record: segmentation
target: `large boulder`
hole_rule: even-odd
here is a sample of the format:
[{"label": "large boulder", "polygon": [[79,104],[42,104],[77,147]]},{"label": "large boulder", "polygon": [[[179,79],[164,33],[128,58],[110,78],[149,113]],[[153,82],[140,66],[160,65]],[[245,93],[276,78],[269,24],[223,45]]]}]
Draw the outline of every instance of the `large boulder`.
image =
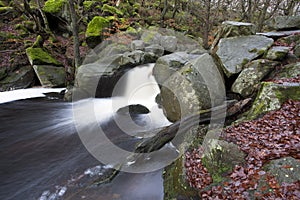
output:
[{"label": "large boulder", "polygon": [[4,91],[17,89],[21,89],[26,88],[34,84],[34,73],[31,66],[25,66],[13,72],[9,73],[7,77],[0,81],[0,91]]},{"label": "large boulder", "polygon": [[225,96],[224,82],[219,70],[212,57],[208,54],[204,54],[195,59],[190,61],[182,67],[176,72],[172,74],[165,80],[159,79],[163,82],[161,88],[161,101],[165,115],[166,115],[169,121],[177,121],[184,117],[197,113],[201,110],[207,109],[223,103]]},{"label": "large boulder", "polygon": [[240,72],[245,64],[258,57],[262,55],[271,47],[273,43],[273,39],[264,36],[254,35],[244,36],[226,38],[222,38],[219,43],[217,52],[216,53],[219,57],[223,64],[223,70],[227,77],[229,77]]},{"label": "large boulder", "polygon": [[294,100],[300,100],[300,84],[298,83],[277,84],[272,82],[263,82],[260,90],[252,106],[248,112],[246,118],[247,120],[251,120],[256,118],[270,111],[279,109],[284,102],[289,99]]},{"label": "large boulder", "polygon": [[45,64],[59,66],[62,64],[60,63],[48,53],[43,49],[41,48],[36,48],[30,47],[26,49],[26,53],[29,61],[31,65],[43,65]]},{"label": "large boulder", "polygon": [[195,55],[191,55],[184,52],[178,52],[160,57],[156,62],[156,63],[153,69],[153,74],[158,84],[161,84],[169,78],[173,73],[177,71],[185,64],[190,60],[195,58],[199,56]]},{"label": "large boulder", "polygon": [[59,67],[48,65],[34,65],[33,68],[40,82],[43,87],[64,87],[65,85],[65,70],[63,67]]},{"label": "large boulder", "polygon": [[273,18],[268,22],[268,26],[272,29],[278,30],[293,29],[300,29],[300,16],[278,16]]},{"label": "large boulder", "polygon": [[274,69],[277,64],[280,64],[277,62],[271,61],[263,59],[258,59],[260,60],[255,60],[247,64],[233,84],[231,89],[232,91],[241,95],[244,97],[247,97],[252,95],[258,87],[260,83],[261,80]]}]

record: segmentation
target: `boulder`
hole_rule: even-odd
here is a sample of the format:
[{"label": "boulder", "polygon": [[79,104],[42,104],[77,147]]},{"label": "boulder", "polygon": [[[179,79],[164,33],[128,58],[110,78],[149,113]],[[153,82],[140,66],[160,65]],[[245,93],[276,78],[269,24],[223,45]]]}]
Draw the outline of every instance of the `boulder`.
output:
[{"label": "boulder", "polygon": [[145,43],[141,40],[133,40],[131,43],[131,50],[134,50],[132,51],[137,50],[144,50],[145,46]]},{"label": "boulder", "polygon": [[279,61],[284,59],[288,53],[290,49],[288,48],[290,47],[280,46],[273,46],[273,47],[269,49],[265,57],[266,59],[273,60],[277,60]]},{"label": "boulder", "polygon": [[254,35],[244,36],[225,38],[221,39],[218,45],[218,49],[216,53],[219,57],[222,62],[223,70],[227,77],[229,77],[240,72],[245,64],[258,57],[262,55],[271,47],[273,43],[273,39],[264,36]]},{"label": "boulder", "polygon": [[177,48],[177,38],[174,36],[162,36],[160,39],[160,44],[165,50],[166,51],[171,52],[175,52]]},{"label": "boulder", "polygon": [[26,49],[26,53],[29,61],[31,65],[43,65],[45,64],[59,66],[62,65],[48,53],[43,49],[41,48],[34,48],[30,47]]},{"label": "boulder", "polygon": [[128,115],[146,114],[147,114],[151,111],[148,108],[142,105],[138,104],[133,104],[135,105],[129,105],[121,108],[117,110],[118,115],[119,114],[126,115],[130,114]]},{"label": "boulder", "polygon": [[171,54],[160,57],[156,62],[156,63],[153,69],[153,74],[158,84],[161,84],[166,80],[175,72],[178,70],[186,63],[190,60],[199,56],[195,55],[191,55],[184,52],[177,52]]},{"label": "boulder", "polygon": [[300,62],[296,63],[292,63],[284,66],[280,69],[270,75],[270,78],[275,79],[290,78],[296,78],[300,73]]},{"label": "boulder", "polygon": [[65,85],[65,70],[63,67],[59,67],[48,65],[34,65],[33,68],[40,82],[43,87],[64,87]]},{"label": "boulder", "polygon": [[34,73],[31,66],[24,66],[17,70],[10,73],[9,73],[7,77],[0,81],[0,91],[5,91],[9,90],[22,89],[26,88],[34,84]]},{"label": "boulder", "polygon": [[294,158],[290,157],[286,157],[274,160],[273,160],[263,166],[264,170],[269,173],[273,176],[275,177],[279,184],[280,185],[282,185],[284,183],[293,183],[299,181],[300,181],[300,161]]},{"label": "boulder", "polygon": [[247,120],[251,120],[256,118],[270,111],[279,109],[282,104],[283,103],[287,100],[289,99],[294,100],[300,100],[300,84],[298,83],[281,84],[277,84],[272,82],[262,82],[262,85],[260,90],[252,106],[248,112],[246,118]]},{"label": "boulder", "polygon": [[[222,104],[225,99],[225,90],[223,78],[220,73],[212,57],[208,54],[204,54],[193,60],[192,60],[187,63],[176,72],[170,75],[159,79],[163,82],[161,88],[161,101],[163,110],[169,121],[175,122],[187,116],[197,113],[201,110],[207,109],[218,105]],[[171,69],[167,69],[164,74],[170,73]]]},{"label": "boulder", "polygon": [[275,68],[275,66],[279,64],[278,62],[266,60],[264,59],[258,59],[260,60],[255,60],[247,64],[233,84],[231,89],[232,91],[241,95],[244,97],[248,97],[252,95],[258,87],[260,83],[261,80]]},{"label": "boulder", "polygon": [[147,53],[148,52],[155,54],[157,58],[158,58],[164,55],[164,48],[161,46],[157,44],[155,44],[145,47],[144,51]]},{"label": "boulder", "polygon": [[273,18],[268,22],[268,26],[272,29],[278,30],[295,29],[300,29],[300,16],[278,16]]},{"label": "boulder", "polygon": [[100,16],[95,16],[88,24],[86,32],[86,41],[89,47],[92,48],[96,47],[99,43],[100,44],[103,39],[103,34],[102,36],[103,30],[103,29],[108,27],[109,25],[109,21],[107,18]]},{"label": "boulder", "polygon": [[221,38],[225,38],[239,36],[255,35],[256,30],[256,26],[254,24],[250,23],[241,22],[231,21],[224,21],[219,28],[211,48],[214,49],[220,40]]},{"label": "boulder", "polygon": [[161,37],[162,35],[158,32],[154,30],[145,30],[142,32],[141,39],[141,40],[145,42],[145,43],[149,45],[154,44],[159,44],[160,46]]}]

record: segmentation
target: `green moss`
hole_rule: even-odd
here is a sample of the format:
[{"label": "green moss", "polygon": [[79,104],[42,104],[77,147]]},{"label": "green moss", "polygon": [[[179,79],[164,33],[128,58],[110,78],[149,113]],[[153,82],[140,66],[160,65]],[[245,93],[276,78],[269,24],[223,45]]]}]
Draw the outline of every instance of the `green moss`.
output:
[{"label": "green moss", "polygon": [[48,64],[57,65],[61,65],[60,63],[45,51],[41,48],[36,48],[30,47],[26,49],[26,53],[31,64],[32,65]]},{"label": "green moss", "polygon": [[0,7],[6,7],[5,3],[2,1],[0,1]]},{"label": "green moss", "polygon": [[110,6],[106,4],[104,4],[102,8],[103,13],[104,12],[107,12],[113,15],[116,15],[114,14],[121,16],[123,16],[123,12],[116,8],[112,6]]},{"label": "green moss", "polygon": [[0,14],[4,14],[5,13],[14,11],[14,8],[12,7],[0,7]]},{"label": "green moss", "polygon": [[43,39],[40,35],[38,35],[35,42],[34,41],[33,48],[39,48],[43,47],[44,40]]},{"label": "green moss", "polygon": [[249,59],[245,58],[244,58],[242,62],[242,66],[245,66],[249,61]]},{"label": "green moss", "polygon": [[107,27],[109,24],[109,20],[106,18],[99,16],[97,16],[93,18],[92,21],[89,22],[86,32],[86,37],[101,36],[103,28]]},{"label": "green moss", "polygon": [[95,4],[95,1],[84,1],[83,4],[84,10],[89,10],[92,6],[93,5]]},{"label": "green moss", "polygon": [[66,0],[50,0],[46,1],[46,2],[43,9],[45,12],[52,13],[57,13],[61,11],[63,7],[67,2]]}]

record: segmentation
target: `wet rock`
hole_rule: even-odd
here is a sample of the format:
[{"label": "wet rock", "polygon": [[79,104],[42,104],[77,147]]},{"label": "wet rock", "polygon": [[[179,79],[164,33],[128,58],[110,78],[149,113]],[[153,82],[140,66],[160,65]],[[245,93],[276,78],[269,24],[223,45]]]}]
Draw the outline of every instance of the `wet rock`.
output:
[{"label": "wet rock", "polygon": [[197,55],[190,55],[184,52],[178,52],[174,53],[167,55],[161,57],[157,60],[153,70],[153,74],[156,80],[159,84],[161,84],[166,80],[175,72],[180,69],[183,65],[189,61],[189,60],[197,57]]},{"label": "wet rock", "polygon": [[279,60],[279,61],[284,59],[288,53],[290,49],[288,48],[290,47],[278,46],[273,46],[275,47],[270,48],[267,53],[265,57],[266,59],[273,60]]},{"label": "wet rock", "polygon": [[245,64],[258,57],[262,55],[271,47],[273,43],[273,39],[264,36],[254,35],[249,36],[244,36],[225,38],[221,39],[218,46],[218,50],[216,53],[219,57],[223,64],[223,69],[227,77],[229,77],[240,72]]},{"label": "wet rock", "polygon": [[299,29],[300,27],[300,16],[278,16],[273,18],[268,22],[268,26],[272,29],[278,30],[293,29]]},{"label": "wet rock", "polygon": [[136,50],[144,50],[145,46],[144,42],[141,40],[135,40],[131,42],[131,48],[133,51]]},{"label": "wet rock", "polygon": [[138,104],[133,104],[135,105],[129,105],[121,108],[117,110],[118,115],[119,114],[126,115],[130,114],[128,115],[146,114],[147,114],[151,111],[148,108],[142,105]]},{"label": "wet rock", "polygon": [[283,102],[284,102],[289,99],[294,100],[299,100],[300,98],[300,84],[298,83],[284,84],[278,84],[270,82],[263,82],[260,90],[252,106],[247,114],[246,120],[251,120],[256,118],[270,111],[276,110],[279,109]]},{"label": "wet rock", "polygon": [[60,66],[61,64],[48,53],[43,49],[41,48],[34,48],[30,47],[26,49],[26,53],[28,58],[31,65],[42,65],[46,64]]},{"label": "wet rock", "polygon": [[247,64],[233,84],[231,89],[232,91],[241,95],[244,97],[248,97],[252,95],[255,92],[259,85],[261,80],[268,74],[272,71],[277,64],[280,64],[277,62],[271,61],[263,59],[258,59],[260,60],[255,60]]},{"label": "wet rock", "polygon": [[34,73],[31,66],[24,66],[17,70],[10,73],[9,73],[7,77],[0,81],[0,91],[4,91],[18,89],[23,89],[33,85],[34,81]]},{"label": "wet rock", "polygon": [[33,68],[40,82],[43,87],[64,87],[65,85],[65,70],[63,67],[59,67],[48,65],[34,65]]},{"label": "wet rock", "polygon": [[[204,109],[207,109],[221,104],[224,100],[224,91],[225,91],[223,78],[220,73],[218,68],[214,62],[213,58],[208,54],[204,54],[186,64],[176,72],[172,74],[169,78],[165,77],[167,79],[159,79],[164,80],[162,84],[161,91],[161,100],[164,112],[168,119],[173,122]],[[170,73],[169,70],[165,72]]]}]

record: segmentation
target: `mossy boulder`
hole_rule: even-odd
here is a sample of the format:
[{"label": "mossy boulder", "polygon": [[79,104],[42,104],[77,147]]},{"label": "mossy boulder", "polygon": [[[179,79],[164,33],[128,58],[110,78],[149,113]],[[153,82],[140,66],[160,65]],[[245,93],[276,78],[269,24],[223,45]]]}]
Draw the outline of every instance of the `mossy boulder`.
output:
[{"label": "mossy boulder", "polygon": [[112,15],[116,15],[123,16],[124,13],[122,11],[115,7],[107,5],[108,4],[104,4],[101,10],[103,11],[101,12],[106,12]]},{"label": "mossy boulder", "polygon": [[64,87],[65,85],[65,70],[63,67],[59,67],[48,65],[34,65],[33,68],[40,82],[43,87]]},{"label": "mossy boulder", "polygon": [[284,59],[288,53],[289,51],[289,47],[279,46],[275,46],[271,48],[270,48],[266,54],[265,58],[271,60],[277,60],[279,61]]},{"label": "mossy boulder", "polygon": [[279,109],[284,102],[289,99],[296,100],[300,100],[300,84],[298,83],[277,84],[272,82],[262,82],[261,88],[252,106],[249,111],[248,111],[245,119],[247,120],[251,120],[256,118],[270,111]]},{"label": "mossy boulder", "polygon": [[21,89],[26,88],[30,86],[34,83],[34,73],[31,66],[24,66],[17,70],[10,73],[9,73],[7,77],[0,81],[0,91],[4,91],[17,89]]},{"label": "mossy boulder", "polygon": [[47,0],[45,3],[44,8],[43,6],[43,11],[54,14],[56,14],[62,11],[62,10],[65,5],[67,5],[67,0]]},{"label": "mossy boulder", "polygon": [[241,151],[237,145],[221,140],[213,139],[209,139],[204,145],[205,149],[204,154],[202,158],[202,162],[203,164],[211,175],[214,183],[219,183],[223,181],[226,176],[227,175],[231,172],[235,166],[236,165],[240,165],[244,163],[245,162],[244,158],[246,157],[245,153]]},{"label": "mossy boulder", "polygon": [[240,72],[245,65],[249,62],[262,55],[271,47],[273,43],[273,39],[264,36],[254,35],[248,36],[242,36],[226,38],[221,39],[218,45],[218,49],[216,53],[220,59],[222,63],[223,69],[227,77],[231,77],[231,76]]},{"label": "mossy boulder", "polygon": [[275,79],[290,78],[296,78],[299,74],[300,76],[300,62],[296,62],[298,63],[292,63],[284,66],[280,69],[276,71],[273,72],[270,76],[270,78]]},{"label": "mossy boulder", "polygon": [[86,41],[89,47],[90,46],[92,48],[96,47],[99,43],[100,44],[104,37],[103,34],[104,28],[107,28],[109,25],[109,19],[99,16],[95,16],[88,24],[86,32]]},{"label": "mossy boulder", "polygon": [[280,63],[263,59],[258,59],[260,60],[255,60],[247,64],[233,84],[231,89],[232,91],[241,95],[244,97],[248,97],[252,95],[258,88],[260,81],[275,68],[276,65]]},{"label": "mossy boulder", "polygon": [[43,49],[41,48],[36,48],[30,47],[26,49],[26,53],[28,58],[31,65],[40,65],[47,64],[59,66],[62,64],[60,63],[48,53]]}]

